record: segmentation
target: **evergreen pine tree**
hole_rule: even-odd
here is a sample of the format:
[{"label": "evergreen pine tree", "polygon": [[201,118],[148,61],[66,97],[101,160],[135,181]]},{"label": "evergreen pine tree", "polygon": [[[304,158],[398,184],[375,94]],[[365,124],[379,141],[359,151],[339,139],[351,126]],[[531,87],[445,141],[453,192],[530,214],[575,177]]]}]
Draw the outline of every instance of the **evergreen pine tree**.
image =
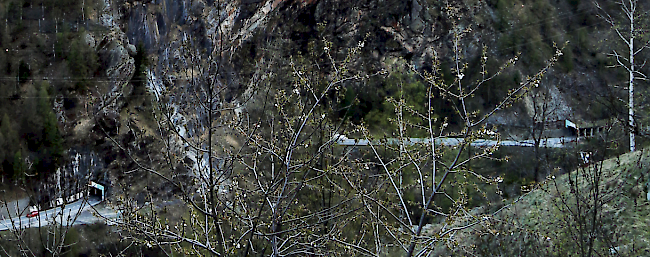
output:
[{"label": "evergreen pine tree", "polygon": [[56,116],[53,111],[50,102],[50,98],[47,89],[47,84],[43,84],[39,89],[38,115],[41,116],[43,122],[42,139],[39,150],[42,154],[42,159],[46,168],[54,169],[53,165],[56,165],[63,153],[62,138],[58,130],[58,122]]}]

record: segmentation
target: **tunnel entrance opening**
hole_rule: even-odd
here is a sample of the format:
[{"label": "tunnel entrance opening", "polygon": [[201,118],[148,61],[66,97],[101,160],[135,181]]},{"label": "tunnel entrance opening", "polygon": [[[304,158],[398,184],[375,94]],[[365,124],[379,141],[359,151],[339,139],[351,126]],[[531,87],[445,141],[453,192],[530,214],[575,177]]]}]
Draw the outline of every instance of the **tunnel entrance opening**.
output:
[{"label": "tunnel entrance opening", "polygon": [[88,192],[89,196],[93,196],[98,197],[103,201],[105,198],[105,190],[104,186],[95,182],[91,181],[88,186]]}]

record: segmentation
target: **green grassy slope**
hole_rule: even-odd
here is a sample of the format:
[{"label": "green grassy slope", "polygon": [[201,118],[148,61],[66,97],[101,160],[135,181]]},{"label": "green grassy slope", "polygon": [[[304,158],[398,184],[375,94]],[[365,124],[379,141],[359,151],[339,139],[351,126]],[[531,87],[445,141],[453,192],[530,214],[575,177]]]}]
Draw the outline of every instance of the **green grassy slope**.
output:
[{"label": "green grassy slope", "polygon": [[458,233],[452,240],[460,246],[454,249],[455,253],[464,255],[495,256],[601,256],[605,255],[622,256],[648,256],[650,252],[650,230],[647,226],[650,222],[650,202],[646,200],[650,151],[646,149],[582,167],[570,173],[556,177],[550,176],[547,181],[503,208],[494,216],[476,217],[485,220],[471,229]]}]

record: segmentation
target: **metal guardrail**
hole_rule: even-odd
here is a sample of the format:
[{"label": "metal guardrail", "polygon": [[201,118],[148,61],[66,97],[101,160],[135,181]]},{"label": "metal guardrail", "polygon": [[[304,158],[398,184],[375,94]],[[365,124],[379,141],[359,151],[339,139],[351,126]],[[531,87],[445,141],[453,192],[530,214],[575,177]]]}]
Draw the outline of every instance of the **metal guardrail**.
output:
[{"label": "metal guardrail", "polygon": [[[430,144],[431,140],[430,138],[407,138],[403,139],[395,138],[389,138],[377,140],[359,139],[350,139],[344,136],[338,136],[338,138],[331,139],[336,142],[336,144],[343,146],[358,146],[381,145],[397,145],[402,144],[406,145],[425,144]],[[499,140],[479,139],[470,143],[471,146],[481,147],[506,146],[531,147],[535,146],[535,140],[523,140],[519,141],[511,140]],[[563,148],[570,144],[574,143],[578,141],[578,137],[562,137],[558,138],[549,138],[541,140],[539,146],[547,148]],[[451,146],[459,145],[465,140],[462,138],[455,138],[441,137],[433,139],[436,145]]]}]

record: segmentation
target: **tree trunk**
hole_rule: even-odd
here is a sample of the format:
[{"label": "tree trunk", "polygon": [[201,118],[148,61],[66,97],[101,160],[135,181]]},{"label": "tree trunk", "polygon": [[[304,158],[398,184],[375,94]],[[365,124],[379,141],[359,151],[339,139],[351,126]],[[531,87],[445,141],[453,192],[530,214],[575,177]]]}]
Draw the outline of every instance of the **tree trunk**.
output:
[{"label": "tree trunk", "polygon": [[634,113],[634,97],[633,99],[634,93],[634,73],[635,69],[634,60],[634,22],[633,18],[630,18],[630,28],[631,33],[629,43],[629,52],[630,56],[629,60],[630,62],[629,77],[629,99],[628,103],[629,113],[629,122],[630,130],[629,134],[630,146],[630,152],[635,152],[635,137],[634,132],[635,128]]}]

